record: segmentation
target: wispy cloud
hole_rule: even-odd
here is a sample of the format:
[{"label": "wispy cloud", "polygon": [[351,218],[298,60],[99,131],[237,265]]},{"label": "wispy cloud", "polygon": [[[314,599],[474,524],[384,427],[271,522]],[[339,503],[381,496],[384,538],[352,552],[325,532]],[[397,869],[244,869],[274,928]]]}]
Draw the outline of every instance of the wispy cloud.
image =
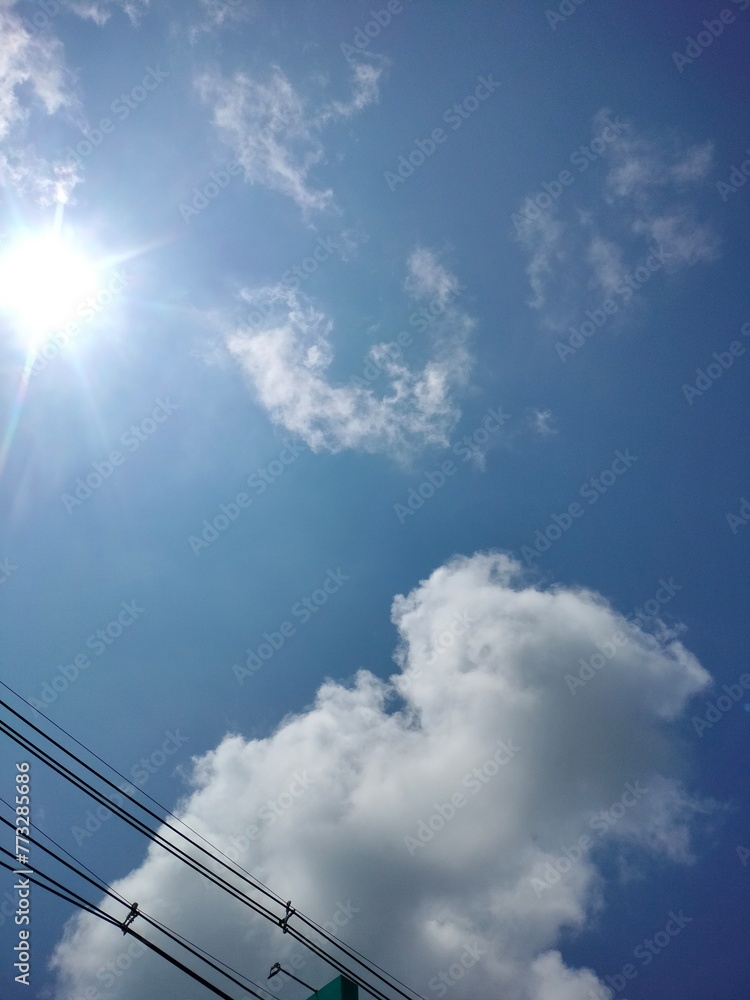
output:
[{"label": "wispy cloud", "polygon": [[356,64],[353,68],[353,94],[348,102],[321,103],[317,108],[301,97],[279,67],[275,67],[269,79],[261,82],[240,71],[228,80],[218,72],[203,73],[195,82],[203,102],[211,106],[213,122],[223,140],[233,149],[235,158],[240,162],[250,183],[262,185],[292,198],[306,214],[319,212],[332,205],[333,194],[330,189],[316,189],[309,181],[310,171],[323,159],[324,151],[321,136],[324,127],[335,120],[349,117],[377,100],[380,70],[370,65]]},{"label": "wispy cloud", "polygon": [[336,452],[346,449],[388,453],[403,458],[425,445],[444,446],[461,413],[455,392],[466,383],[472,363],[466,342],[474,322],[454,300],[460,287],[456,278],[443,266],[432,251],[417,248],[408,259],[406,287],[414,302],[429,305],[425,331],[432,356],[422,367],[412,368],[404,361],[396,343],[379,343],[369,350],[369,357],[382,373],[387,387],[382,395],[360,381],[334,386],[326,374],[334,356],[331,338],[333,324],[299,292],[280,286],[244,293],[245,300],[269,317],[260,330],[234,330],[228,338],[228,347],[249,378],[261,403],[274,421],[306,441],[312,450]]},{"label": "wispy cloud", "polygon": [[622,283],[627,272],[627,268],[623,261],[623,251],[617,244],[604,238],[597,233],[593,233],[589,236],[586,260],[591,267],[593,275],[593,282],[596,288],[601,290],[605,296],[611,296]]},{"label": "wispy cloud", "polygon": [[547,409],[542,410],[538,409],[531,409],[527,415],[528,422],[533,430],[538,434],[542,436],[550,436],[556,434],[557,430],[554,424],[554,418],[551,410]]},{"label": "wispy cloud", "polygon": [[80,17],[90,19],[100,26],[106,23],[116,9],[121,9],[130,19],[133,24],[137,24],[139,20],[150,4],[150,0],[61,0],[65,6]]},{"label": "wispy cloud", "polygon": [[702,262],[709,262],[717,258],[719,242],[715,233],[710,225],[697,223],[693,210],[684,207],[666,214],[657,214],[637,220],[634,224],[634,232],[644,235],[663,249],[668,259],[667,268],[673,271],[685,266],[690,266]]},{"label": "wispy cloud", "polygon": [[194,41],[199,33],[224,27],[235,24],[252,20],[261,5],[256,0],[200,0],[200,9],[203,16],[202,22],[191,30],[191,40]]},{"label": "wispy cloud", "polygon": [[557,268],[564,265],[565,257],[564,240],[565,226],[548,211],[533,218],[524,218],[519,227],[518,238],[530,255],[530,259],[526,269],[533,296],[528,304],[533,308],[542,309],[547,299],[546,289],[549,281]]},{"label": "wispy cloud", "polygon": [[677,140],[653,139],[637,134],[632,124],[621,123],[616,130],[606,128],[611,115],[603,110],[594,117],[592,131],[603,148],[592,160],[570,158],[588,173],[586,183],[574,176],[570,186],[562,188],[548,207],[531,212],[519,209],[516,234],[528,257],[527,274],[532,294],[529,304],[538,311],[544,325],[560,330],[577,314],[624,290],[628,275],[640,265],[654,246],[659,247],[666,272],[672,272],[717,258],[718,240],[710,225],[697,220],[694,196],[708,179],[714,153],[710,143],[683,149]]},{"label": "wispy cloud", "polygon": [[58,161],[50,162],[37,154],[32,146],[14,145],[8,144],[4,147],[0,147],[0,185],[12,188],[21,195],[30,196],[39,204],[45,206],[68,203],[72,192],[81,180],[81,174],[76,164],[69,161]]},{"label": "wispy cloud", "polygon": [[[62,43],[52,35],[31,33],[24,27],[22,19],[14,10],[14,5],[0,5],[0,27],[3,43],[0,47],[0,140],[5,139],[13,129],[27,120],[35,103],[43,108],[50,115],[73,103],[71,80],[65,66]],[[36,101],[24,102],[18,93],[25,87],[29,87]]]},{"label": "wispy cloud", "polygon": [[441,264],[433,251],[426,248],[417,248],[410,256],[408,263],[408,272],[405,281],[405,288],[415,298],[435,301],[442,310],[454,299],[461,289],[458,279]]},{"label": "wispy cloud", "polygon": [[[703,181],[708,177],[713,163],[713,145],[709,142],[684,150],[676,140],[651,140],[637,134],[631,129],[620,134],[609,147],[607,154],[610,164],[606,181],[608,194],[615,198],[633,198],[644,206],[652,193],[661,189],[682,189],[686,191],[692,185]],[[602,119],[602,112],[595,119],[595,129]]]},{"label": "wispy cloud", "polygon": [[379,82],[382,69],[372,63],[356,62],[349,62],[353,74],[352,89],[352,96],[348,102],[335,101],[322,108],[316,119],[316,124],[321,126],[340,118],[346,118],[358,113],[369,105],[378,101],[379,97]]},{"label": "wispy cloud", "polygon": [[26,141],[27,126],[35,111],[48,115],[78,112],[79,108],[73,77],[66,67],[62,43],[51,33],[29,32],[13,1],[7,1],[0,5],[0,135],[0,184],[24,195],[30,195],[42,203],[65,202],[80,178],[75,168],[64,162],[50,162]]}]

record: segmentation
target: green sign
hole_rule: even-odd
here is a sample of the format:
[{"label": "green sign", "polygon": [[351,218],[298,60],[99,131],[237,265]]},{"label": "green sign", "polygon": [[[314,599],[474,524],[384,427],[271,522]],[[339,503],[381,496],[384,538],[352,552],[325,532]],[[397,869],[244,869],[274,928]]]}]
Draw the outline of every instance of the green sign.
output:
[{"label": "green sign", "polygon": [[308,1000],[358,1000],[358,989],[357,985],[344,977],[340,976],[316,992]]}]

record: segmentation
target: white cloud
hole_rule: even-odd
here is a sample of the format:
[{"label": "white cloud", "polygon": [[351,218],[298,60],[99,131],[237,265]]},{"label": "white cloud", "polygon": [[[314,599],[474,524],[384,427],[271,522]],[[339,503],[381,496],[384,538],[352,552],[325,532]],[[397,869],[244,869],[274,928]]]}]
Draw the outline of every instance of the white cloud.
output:
[{"label": "white cloud", "polygon": [[554,418],[552,412],[548,409],[541,410],[537,409],[532,409],[528,415],[529,422],[533,430],[540,435],[545,437],[556,434],[557,430],[554,425]]},{"label": "white cloud", "polygon": [[[710,677],[679,641],[649,637],[589,590],[559,587],[543,590],[529,584],[518,564],[499,554],[480,554],[444,565],[410,594],[395,598],[392,615],[400,637],[396,659],[401,669],[387,684],[360,670],[351,688],[328,680],[319,690],[315,704],[260,740],[228,734],[218,747],[195,760],[190,792],[178,810],[184,820],[304,912],[323,923],[353,907],[339,922],[343,939],[425,995],[437,995],[434,980],[469,948],[477,957],[461,982],[462,995],[512,997],[516,1000],[587,1000],[599,983],[591,970],[567,968],[558,950],[561,935],[588,928],[603,904],[602,857],[619,859],[633,870],[652,854],[676,862],[690,860],[690,826],[706,806],[691,799],[679,782],[681,744],[669,726]],[[126,898],[259,981],[271,963],[299,950],[288,938],[208,888],[186,867],[152,849],[141,866],[115,886]],[[59,1000],[71,1000],[103,985],[100,971],[126,947],[119,932],[86,916],[71,920],[54,956]],[[107,994],[113,1000],[136,995],[203,995],[161,962],[146,955],[115,980]],[[597,678],[573,698],[563,678],[620,629],[625,639]],[[533,881],[585,833],[592,843],[564,875],[539,889]],[[640,789],[638,800],[599,834],[591,818],[621,801],[628,782]],[[318,986],[334,976],[331,971],[308,957],[300,976]],[[447,804],[459,792],[464,800],[449,820]]]},{"label": "white cloud", "polygon": [[[677,142],[668,143],[664,141],[659,143],[633,133],[631,125],[631,130],[622,132],[608,147],[607,154],[610,165],[606,180],[608,193],[615,198],[633,198],[642,202],[652,193],[665,188],[687,187],[706,180],[710,173],[713,162],[713,145],[709,142],[683,151]],[[602,113],[595,117],[594,128],[601,129],[603,122]]]},{"label": "white cloud", "polygon": [[397,343],[380,343],[370,348],[368,360],[376,375],[381,372],[387,387],[383,394],[361,379],[342,385],[333,385],[326,374],[334,356],[330,337],[333,325],[300,293],[282,286],[244,293],[245,300],[268,317],[259,330],[238,329],[228,337],[228,347],[252,382],[259,400],[274,421],[305,440],[313,451],[355,449],[371,452],[386,452],[402,459],[425,445],[444,446],[461,413],[454,394],[467,380],[472,361],[465,345],[474,321],[453,301],[460,289],[457,279],[445,269],[431,250],[418,249],[409,257],[406,285],[410,295],[428,308],[429,324],[425,319],[432,355],[422,368],[413,369],[404,361]]},{"label": "white cloud", "polygon": [[199,32],[220,28],[241,22],[246,22],[253,19],[260,5],[254,0],[200,0],[200,7],[205,19],[198,27],[191,30],[191,41],[195,41]]},{"label": "white cloud", "polygon": [[29,30],[29,25],[14,8],[14,0],[5,0],[0,6],[0,34],[2,38],[0,49],[0,186],[14,189],[18,194],[29,195],[43,205],[67,202],[73,189],[81,180],[76,167],[63,161],[50,162],[25,140],[26,129],[33,112],[38,110],[48,115],[78,112],[78,103],[72,78],[65,65],[63,45],[50,33]]},{"label": "white cloud", "polygon": [[212,106],[213,122],[223,140],[233,148],[235,158],[243,165],[246,178],[250,183],[262,185],[292,198],[306,214],[321,211],[331,205],[333,195],[331,189],[321,190],[311,187],[308,176],[312,168],[322,160],[324,152],[320,132],[330,122],[351,116],[377,99],[380,70],[368,65],[361,64],[353,66],[354,78],[352,99],[348,102],[334,102],[315,109],[302,99],[280,68],[276,67],[268,82],[260,82],[239,71],[229,80],[216,72],[203,74],[195,82],[203,101]]},{"label": "white cloud", "polygon": [[462,289],[456,277],[445,269],[440,263],[434,252],[425,248],[417,248],[410,256],[408,264],[408,272],[404,287],[417,299],[435,300],[437,306],[444,308]]},{"label": "white cloud", "polygon": [[563,239],[565,230],[562,224],[549,212],[544,212],[533,218],[523,218],[519,226],[518,238],[530,255],[530,259],[526,270],[532,292],[532,298],[528,303],[531,308],[542,309],[547,301],[547,285],[550,278],[563,263],[566,257]]},{"label": "white cloud", "polygon": [[588,163],[586,179],[573,172],[573,185],[562,189],[554,202],[543,209],[526,201],[515,216],[517,236],[528,257],[526,272],[533,295],[528,305],[538,310],[544,325],[561,330],[588,307],[598,308],[604,299],[621,296],[629,303],[632,293],[626,286],[632,272],[642,264],[653,247],[658,247],[666,260],[665,271],[672,272],[717,258],[718,240],[710,225],[696,221],[695,205],[689,199],[707,179],[714,159],[711,142],[684,150],[677,141],[653,140],[637,134],[632,124],[620,123],[617,132],[606,124],[612,119],[606,110],[594,116],[592,132],[603,148]]},{"label": "white cloud", "polygon": [[322,108],[317,117],[317,124],[321,126],[340,118],[347,118],[361,111],[369,105],[378,101],[379,97],[379,81],[382,70],[377,66],[370,63],[361,63],[349,62],[353,73],[353,90],[351,99],[347,102],[335,101],[329,105]]},{"label": "white cloud", "polygon": [[308,186],[307,176],[311,168],[322,158],[323,152],[319,137],[307,118],[302,101],[280,69],[276,68],[270,81],[265,84],[256,82],[244,73],[237,73],[230,82],[216,75],[205,75],[197,80],[200,97],[213,106],[213,122],[222,138],[231,146],[237,159],[243,166],[247,180],[268,187],[292,198],[305,212],[320,211],[330,204],[333,192],[316,190]]},{"label": "white cloud", "polygon": [[621,248],[597,234],[592,234],[589,240],[587,252],[587,260],[593,270],[593,280],[596,287],[607,297],[614,295],[617,289],[623,283],[627,270],[622,258],[623,256]]},{"label": "white cloud", "polygon": [[645,234],[650,241],[663,249],[668,258],[668,269],[673,270],[703,262],[709,262],[717,258],[718,250],[718,240],[710,225],[697,223],[692,212],[688,208],[665,214],[657,214],[634,221],[633,227],[635,232]]},{"label": "white cloud", "polygon": [[3,43],[0,47],[0,140],[6,139],[11,131],[28,120],[33,105],[23,102],[18,93],[25,85],[29,86],[38,103],[50,115],[72,104],[73,100],[69,75],[65,68],[62,43],[53,36],[29,32],[24,26],[22,18],[12,8],[13,4],[0,4],[0,31]]},{"label": "white cloud", "polygon": [[107,22],[115,9],[122,9],[129,18],[133,24],[137,24],[139,20],[150,4],[150,0],[62,0],[66,7],[80,17],[90,19],[100,26]]},{"label": "white cloud", "polygon": [[69,201],[73,190],[82,179],[78,167],[70,161],[56,161],[52,163],[37,155],[33,147],[6,145],[5,151],[0,150],[0,186],[11,187],[22,195],[31,195],[41,205],[65,204]]},{"label": "white cloud", "polygon": [[630,209],[632,231],[646,236],[647,241],[661,246],[669,257],[669,269],[674,270],[700,262],[713,260],[717,255],[718,241],[711,227],[696,221],[693,206],[674,200],[707,180],[713,164],[713,145],[709,142],[683,151],[676,142],[654,142],[624,131],[608,149],[610,165],[606,180],[608,203]]}]

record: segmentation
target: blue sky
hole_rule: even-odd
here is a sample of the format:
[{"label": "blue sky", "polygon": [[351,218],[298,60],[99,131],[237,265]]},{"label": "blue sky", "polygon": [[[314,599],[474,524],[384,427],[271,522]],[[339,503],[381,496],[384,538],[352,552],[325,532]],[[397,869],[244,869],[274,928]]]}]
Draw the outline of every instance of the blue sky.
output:
[{"label": "blue sky", "polygon": [[[3,682],[321,923],[351,903],[341,936],[426,997],[502,996],[528,1000],[670,997],[741,998],[747,981],[748,779],[744,759],[750,716],[750,679],[742,623],[746,619],[750,484],[741,442],[746,425],[750,327],[746,267],[750,155],[746,109],[750,4],[474,4],[171,0],[0,0],[0,278],[3,445],[0,457],[0,653]],[[264,925],[247,938],[233,911],[114,820],[85,831],[88,801],[32,760],[32,817],[40,828],[143,907],[260,981],[290,942]],[[10,943],[2,946],[3,996],[70,998],[207,994],[149,955],[108,977],[102,970],[123,953],[121,935],[34,891],[32,988],[14,982]],[[95,273],[84,293],[62,257],[21,259],[19,247],[52,229]],[[21,751],[3,736],[2,797],[9,799]],[[322,985],[333,973],[308,957],[303,977]],[[276,978],[274,993],[293,999],[302,989]],[[10,695],[36,724],[52,725]],[[2,940],[16,942],[6,910]]]}]

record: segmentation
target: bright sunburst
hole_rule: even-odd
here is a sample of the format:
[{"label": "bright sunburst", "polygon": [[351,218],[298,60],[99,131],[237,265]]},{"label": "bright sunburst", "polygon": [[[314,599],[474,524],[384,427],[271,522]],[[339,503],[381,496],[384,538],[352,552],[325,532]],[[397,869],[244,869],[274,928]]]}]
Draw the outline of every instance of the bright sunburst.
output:
[{"label": "bright sunburst", "polygon": [[83,253],[56,231],[51,230],[24,236],[10,246],[0,259],[0,309],[6,313],[10,322],[25,345],[31,349],[37,347],[66,323],[79,305],[97,290],[97,268]]}]

